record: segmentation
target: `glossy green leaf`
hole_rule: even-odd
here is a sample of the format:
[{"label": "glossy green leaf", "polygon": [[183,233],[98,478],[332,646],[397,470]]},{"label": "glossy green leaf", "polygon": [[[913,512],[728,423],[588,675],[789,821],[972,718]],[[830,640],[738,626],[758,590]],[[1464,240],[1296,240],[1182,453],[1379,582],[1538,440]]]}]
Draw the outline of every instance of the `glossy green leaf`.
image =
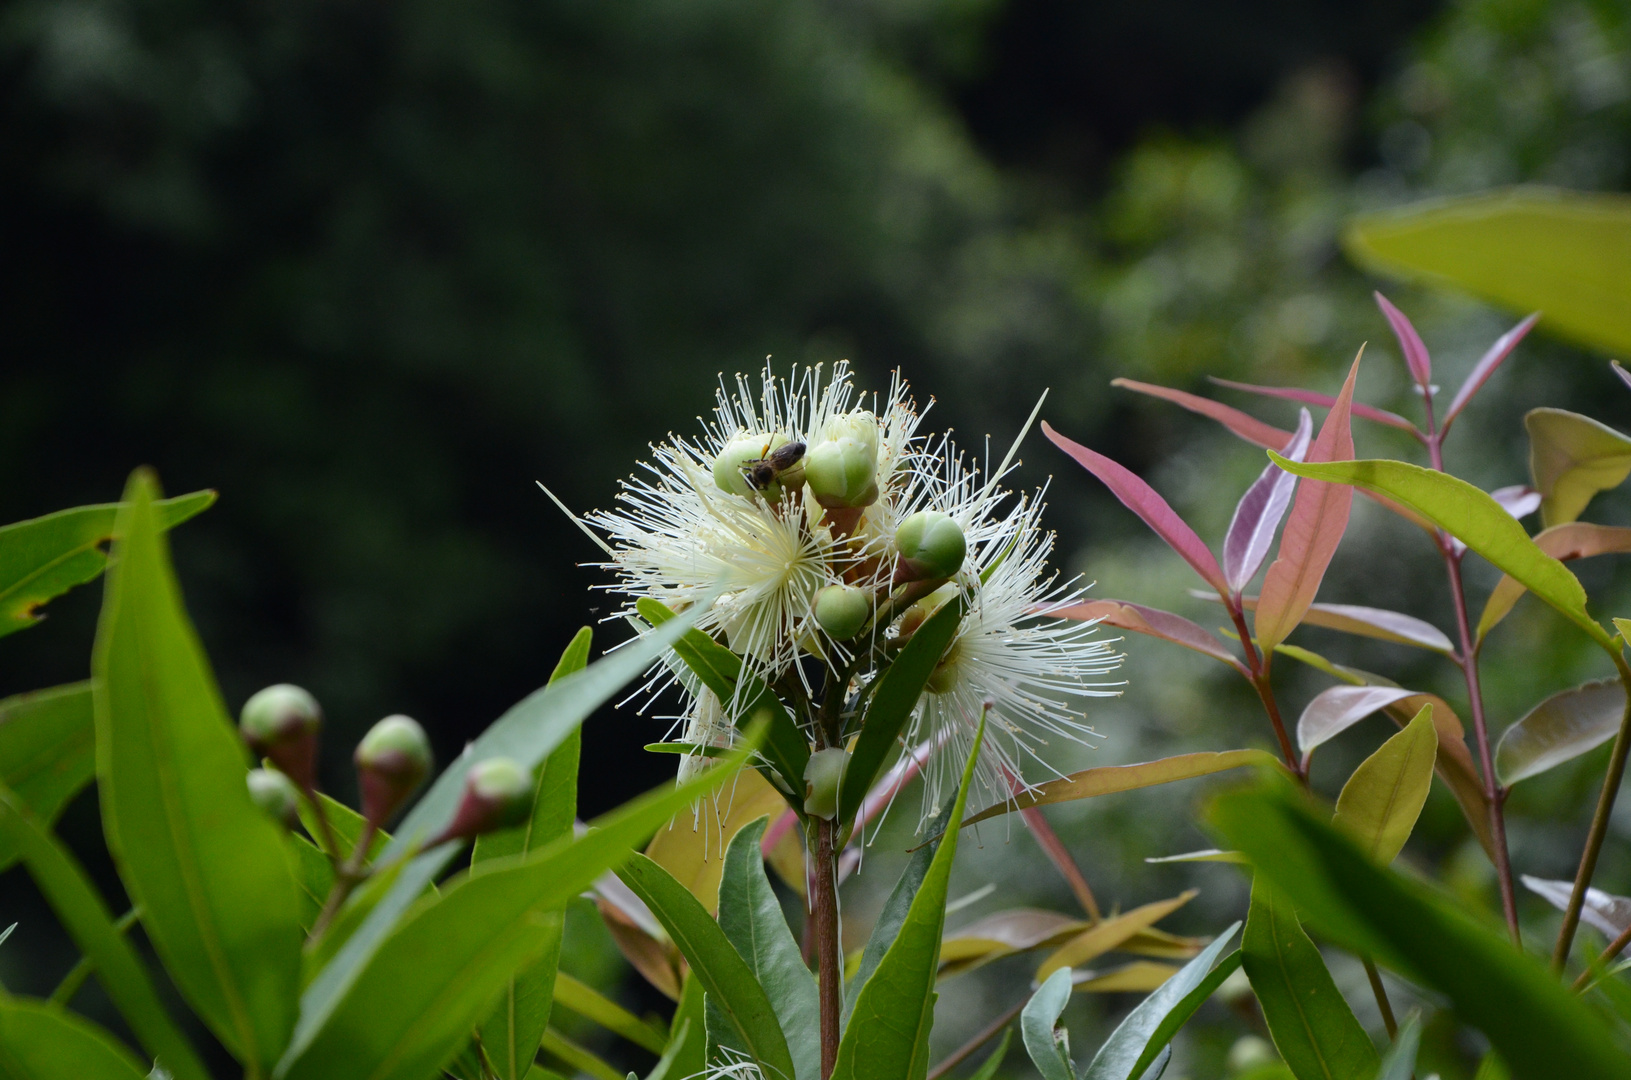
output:
[{"label": "glossy green leaf", "polygon": [[1001,1040],[994,1050],[974,1073],[970,1074],[968,1080],[994,1080],[1005,1059],[1012,1040],[1012,1028],[1005,1031]]},{"label": "glossy green leaf", "polygon": [[1542,310],[1544,328],[1588,345],[1620,352],[1631,349],[1631,311],[1625,301],[1631,284],[1631,200],[1622,195],[1575,193],[1527,186],[1468,196],[1427,202],[1357,218],[1343,238],[1349,255],[1367,269],[1428,284],[1454,286],[1519,313]]},{"label": "glossy green leaf", "polygon": [[1248,918],[1243,941],[1244,966],[1278,1052],[1299,1080],[1372,1080],[1380,1060],[1370,1040],[1335,985],[1318,950],[1300,926],[1293,904],[1260,879],[1254,881]]},{"label": "glossy green leaf", "polygon": [[1557,981],[1539,960],[1513,949],[1502,930],[1475,920],[1462,902],[1375,864],[1347,834],[1330,824],[1306,796],[1280,782],[1229,793],[1214,799],[1207,816],[1218,833],[1252,859],[1256,874],[1287,895],[1303,918],[1333,941],[1358,954],[1370,956],[1409,979],[1448,998],[1461,1020],[1482,1030],[1520,1077],[1601,1080],[1624,1076],[1625,1058],[1605,1020]]},{"label": "glossy green leaf", "polygon": [[933,1024],[934,988],[944,927],[947,890],[967,797],[985,731],[983,710],[944,834],[898,934],[860,990],[849,1023],[842,1035],[832,1080],[922,1080],[928,1069],[928,1036]]},{"label": "glossy green leaf", "polygon": [[583,837],[564,836],[534,852],[485,861],[415,904],[370,958],[315,1036],[279,1066],[276,1076],[290,1080],[422,1080],[451,1059],[517,971],[527,968],[549,947],[553,922],[545,917],[592,883],[596,877],[633,856],[633,848],[675,812],[729,780],[744,759],[744,753],[679,788],[666,785],[597,820]]},{"label": "glossy green leaf", "polygon": [[1033,806],[1072,801],[1159,785],[1253,765],[1277,765],[1277,758],[1262,750],[1244,749],[1219,752],[1198,752],[1132,765],[1095,767],[1038,785],[969,817],[963,824],[968,825]]},{"label": "glossy green leaf", "polygon": [[[1574,521],[1544,529],[1533,537],[1534,542],[1547,554],[1564,561],[1613,553],[1631,553],[1631,528],[1617,527]],[[1482,642],[1487,635],[1509,612],[1526,591],[1523,585],[1504,574],[1487,599],[1475,632],[1475,641]]]},{"label": "glossy green leaf", "polygon": [[1383,864],[1391,863],[1403,847],[1415,825],[1429,792],[1439,743],[1432,719],[1433,706],[1427,703],[1403,729],[1390,738],[1355,770],[1341,791],[1336,805],[1335,822],[1350,831],[1372,858]]},{"label": "glossy green leaf", "polygon": [[1554,408],[1535,408],[1524,416],[1530,440],[1530,463],[1533,482],[1542,497],[1541,508],[1542,522],[1549,527],[1575,521],[1596,493],[1618,487],[1631,473],[1631,437],[1586,416]]},{"label": "glossy green leaf", "polygon": [[[549,1019],[564,922],[564,904],[560,910],[544,914],[545,945],[536,963],[510,978],[497,1006],[481,1028],[482,1047],[500,1080],[522,1080],[537,1052]],[[531,812],[524,826],[478,837],[473,847],[471,864],[539,849],[571,832],[576,813],[581,731],[576,729],[554,750],[537,771]],[[586,668],[593,634],[586,626],[574,636],[551,675],[550,683]]]},{"label": "glossy green leaf", "polygon": [[670,1043],[664,1057],[673,1052],[671,1071],[673,1077],[680,1080],[700,1075],[706,1067],[705,993],[701,982],[693,972],[687,972],[679,994],[679,998],[670,1026]]},{"label": "glossy green leaf", "polygon": [[1068,1036],[1057,1031],[1058,1021],[1071,997],[1071,977],[1068,969],[1059,969],[1047,978],[1033,994],[1021,1013],[1020,1024],[1024,1044],[1033,1063],[1044,1080],[1075,1080],[1075,1069],[1069,1053]]},{"label": "glossy green leaf", "polygon": [[1218,958],[1233,939],[1241,924],[1231,925],[1194,958],[1142,1001],[1105,1041],[1083,1074],[1083,1080],[1131,1080],[1159,1074],[1158,1059],[1179,1029],[1241,963],[1238,949],[1218,963]]},{"label": "glossy green leaf", "polygon": [[[36,609],[72,588],[92,580],[102,572],[108,560],[103,548],[113,537],[119,504],[101,504],[70,509],[0,527],[0,638],[32,625],[42,618]],[[157,502],[154,508],[158,528],[164,531],[203,511],[216,500],[214,491],[202,491]]]},{"label": "glossy green leaf", "polygon": [[663,1054],[670,1041],[666,1034],[567,973],[561,972],[556,975],[554,986],[554,1003],[569,1010],[654,1053]]},{"label": "glossy green leaf", "polygon": [[[47,825],[53,824],[65,805],[95,774],[95,735],[90,683],[83,682],[0,699],[0,782],[4,783]],[[17,859],[16,850],[0,839],[0,871]]]},{"label": "glossy green leaf", "polygon": [[[770,725],[765,754],[784,788],[801,796],[788,804],[802,814],[802,794],[804,790],[804,771],[810,755],[809,743],[782,703],[758,677],[749,672],[744,674],[742,659],[701,631],[689,631],[673,641],[673,650],[692,672],[723,702],[735,702],[739,724],[765,717]],[[655,628],[676,617],[673,612],[656,600],[642,597],[636,604],[640,615]]]},{"label": "glossy green leaf", "polygon": [[752,971],[769,1000],[784,1034],[796,1068],[796,1080],[818,1080],[820,1019],[818,987],[789,928],[780,902],[766,876],[761,845],[768,819],[762,817],[739,830],[726,850],[719,894],[718,922],[721,930]]},{"label": "glossy green leaf", "polygon": [[1518,581],[1590,635],[1597,643],[1609,649],[1609,635],[1586,611],[1586,595],[1578,580],[1561,562],[1541,550],[1512,516],[1486,493],[1469,483],[1440,472],[1389,459],[1311,464],[1292,462],[1270,453],[1282,467],[1303,477],[1349,483],[1386,495],[1424,516]]},{"label": "glossy green leaf", "polygon": [[246,756],[182,603],[155,510],[156,482],[145,470],[133,475],[115,525],[106,594],[93,657],[97,768],[104,832],[122,881],[142,913],[142,925],[182,994],[228,1048],[252,1069],[271,1066],[289,1040],[301,981],[297,890],[278,826],[251,801],[245,781]]},{"label": "glossy green leaf", "polygon": [[141,1080],[148,1075],[131,1054],[106,1031],[60,1006],[18,998],[0,996],[0,1077],[10,1080]]},{"label": "glossy green leaf", "polygon": [[1411,1013],[1402,1023],[1392,1044],[1383,1057],[1375,1080],[1412,1080],[1414,1073],[1420,1040],[1421,1028],[1419,1013]]},{"label": "glossy green leaf", "polygon": [[917,705],[931,676],[959,629],[967,604],[961,593],[944,604],[912,634],[905,647],[885,671],[871,697],[861,729],[845,769],[840,792],[838,822],[841,828],[853,819],[888,757],[896,751],[902,730]]},{"label": "glossy green leaf", "polygon": [[509,757],[528,770],[536,768],[581,725],[585,718],[658,658],[673,640],[690,626],[696,615],[690,612],[599,660],[582,671],[541,688],[507,711],[447,767],[398,827],[396,834],[379,857],[380,861],[411,855],[391,892],[377,904],[363,923],[301,995],[299,1019],[285,1061],[301,1055],[380,943],[460,850],[457,844],[446,844],[413,856],[419,844],[450,821],[462,795],[466,771],[472,763],[493,756]]},{"label": "glossy green leaf", "polygon": [[1585,683],[1549,697],[1503,732],[1495,752],[1496,773],[1501,783],[1508,786],[1575,758],[1614,738],[1618,731],[1626,708],[1625,691],[1618,678]]},{"label": "glossy green leaf", "polygon": [[98,979],[144,1050],[165,1066],[179,1080],[208,1080],[208,1075],[196,1052],[178,1030],[156,995],[154,984],[128,942],[121,935],[100,896],[73,856],[11,791],[0,784],[0,834],[10,842],[77,948],[94,963]]},{"label": "glossy green leaf", "polygon": [[794,1077],[795,1070],[786,1038],[771,1003],[750,966],[691,892],[658,864],[642,855],[637,855],[618,872],[620,878],[636,893],[663,925],[705,989],[708,1001],[719,1009],[746,1052],[767,1071],[775,1070],[785,1077]]}]

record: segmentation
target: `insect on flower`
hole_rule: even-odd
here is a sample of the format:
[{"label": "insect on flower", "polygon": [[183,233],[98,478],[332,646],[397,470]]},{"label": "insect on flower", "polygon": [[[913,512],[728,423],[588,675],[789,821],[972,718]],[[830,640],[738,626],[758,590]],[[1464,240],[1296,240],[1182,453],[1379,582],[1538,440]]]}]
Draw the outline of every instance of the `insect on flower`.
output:
[{"label": "insect on flower", "polygon": [[745,481],[756,491],[764,492],[784,474],[797,466],[805,455],[806,445],[803,441],[793,441],[771,450],[771,443],[767,442],[759,458],[744,463],[740,470]]}]

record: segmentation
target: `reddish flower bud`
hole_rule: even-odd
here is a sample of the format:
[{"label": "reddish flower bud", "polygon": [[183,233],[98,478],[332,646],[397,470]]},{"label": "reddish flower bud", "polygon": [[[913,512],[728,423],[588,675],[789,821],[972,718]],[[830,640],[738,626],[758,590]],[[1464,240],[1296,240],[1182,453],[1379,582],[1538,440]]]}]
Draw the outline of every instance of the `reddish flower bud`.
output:
[{"label": "reddish flower bud", "polygon": [[357,768],[365,818],[377,828],[394,814],[425,778],[433,762],[428,739],[419,723],[404,715],[394,715],[377,722],[359,743],[354,754],[354,762]]},{"label": "reddish flower bud", "polygon": [[249,771],[246,778],[248,789],[253,801],[270,816],[292,830],[299,825],[298,803],[299,794],[292,780],[282,772],[274,769],[258,768]]},{"label": "reddish flower bud", "polygon": [[250,748],[258,757],[269,760],[302,790],[310,790],[314,782],[318,731],[322,722],[322,711],[315,699],[306,690],[291,684],[279,684],[263,688],[247,700],[240,715],[240,732]]},{"label": "reddish flower bud", "polygon": [[511,758],[494,757],[473,764],[466,775],[463,797],[452,821],[440,836],[428,843],[427,847],[454,839],[468,839],[481,834],[520,824],[525,821],[531,809],[534,784],[532,775]]}]

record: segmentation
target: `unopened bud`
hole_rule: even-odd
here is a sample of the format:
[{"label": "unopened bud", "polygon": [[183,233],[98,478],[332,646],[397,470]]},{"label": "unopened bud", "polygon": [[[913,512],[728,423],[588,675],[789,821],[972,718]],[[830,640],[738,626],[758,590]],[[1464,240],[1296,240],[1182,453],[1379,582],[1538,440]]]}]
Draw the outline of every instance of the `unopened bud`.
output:
[{"label": "unopened bud", "polygon": [[966,554],[966,541],[961,527],[948,515],[939,511],[918,511],[902,522],[896,531],[896,545],[901,558],[895,577],[897,583],[920,580],[950,578],[962,567]]},{"label": "unopened bud", "polygon": [[896,638],[897,642],[904,642],[929,618],[957,594],[958,586],[954,583],[947,583],[934,590],[911,605],[901,617],[897,625]]},{"label": "unopened bud", "polygon": [[421,726],[405,715],[394,715],[377,722],[359,743],[354,754],[362,795],[364,817],[377,827],[387,821],[423,780],[431,767],[432,757],[429,742]]},{"label": "unopened bud", "polygon": [[871,412],[857,411],[830,420],[823,431],[821,440],[809,450],[804,463],[805,481],[821,506],[830,509],[862,508],[877,501],[878,427],[876,419]]},{"label": "unopened bud", "polygon": [[267,814],[287,827],[292,829],[299,824],[298,805],[299,794],[293,782],[283,772],[274,769],[259,768],[248,771],[246,780],[251,799]]},{"label": "unopened bud", "polygon": [[832,584],[816,592],[813,608],[816,620],[823,630],[836,642],[850,639],[864,627],[873,614],[873,602],[871,593],[864,589],[842,584]]},{"label": "unopened bud", "polygon": [[809,757],[804,774],[806,796],[804,806],[806,813],[821,818],[831,819],[837,815],[839,792],[848,756],[843,748],[830,748],[817,751]]},{"label": "unopened bud", "polygon": [[756,495],[767,495],[773,502],[780,498],[780,488],[774,468],[769,471],[764,486],[755,486],[754,479],[755,466],[766,466],[770,455],[790,441],[783,433],[739,435],[729,441],[713,463],[712,472],[716,486],[727,493],[750,498]]},{"label": "unopened bud", "polygon": [[302,790],[311,788],[315,779],[317,734],[322,722],[322,712],[316,700],[306,690],[291,684],[278,684],[261,689],[247,700],[240,714],[240,733],[257,757],[268,759]]},{"label": "unopened bud", "polygon": [[472,765],[466,775],[463,796],[453,820],[438,838],[430,842],[428,846],[454,839],[465,839],[524,822],[530,812],[534,785],[532,776],[510,757],[496,757],[483,760]]}]

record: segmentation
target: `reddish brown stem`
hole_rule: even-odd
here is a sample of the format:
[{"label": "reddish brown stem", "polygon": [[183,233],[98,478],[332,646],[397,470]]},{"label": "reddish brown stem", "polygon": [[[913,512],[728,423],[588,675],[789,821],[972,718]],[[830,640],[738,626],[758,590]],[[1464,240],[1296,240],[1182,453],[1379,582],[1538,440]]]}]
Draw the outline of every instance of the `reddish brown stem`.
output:
[{"label": "reddish brown stem", "polygon": [[1577,992],[1584,991],[1595,974],[1608,966],[1611,961],[1631,943],[1631,926],[1627,926],[1606,948],[1595,963],[1582,972],[1573,985],[1573,989]]},{"label": "reddish brown stem", "polygon": [[814,878],[811,898],[815,925],[819,988],[821,1062],[821,1077],[826,1080],[835,1067],[840,1037],[839,1025],[842,1005],[842,976],[835,866],[834,821],[818,818],[815,822],[816,833]]},{"label": "reddish brown stem", "polygon": [[1259,653],[1245,624],[1243,607],[1238,596],[1229,596],[1226,601],[1242,645],[1252,684],[1258,695],[1272,724],[1288,769],[1306,787],[1307,773],[1295,750],[1277,706],[1269,680],[1267,655]]},{"label": "reddish brown stem", "polygon": [[997,1019],[929,1071],[925,1080],[939,1080],[974,1053],[982,1046],[1007,1028],[1020,1013],[1030,999],[1026,998],[1018,1002]]}]

